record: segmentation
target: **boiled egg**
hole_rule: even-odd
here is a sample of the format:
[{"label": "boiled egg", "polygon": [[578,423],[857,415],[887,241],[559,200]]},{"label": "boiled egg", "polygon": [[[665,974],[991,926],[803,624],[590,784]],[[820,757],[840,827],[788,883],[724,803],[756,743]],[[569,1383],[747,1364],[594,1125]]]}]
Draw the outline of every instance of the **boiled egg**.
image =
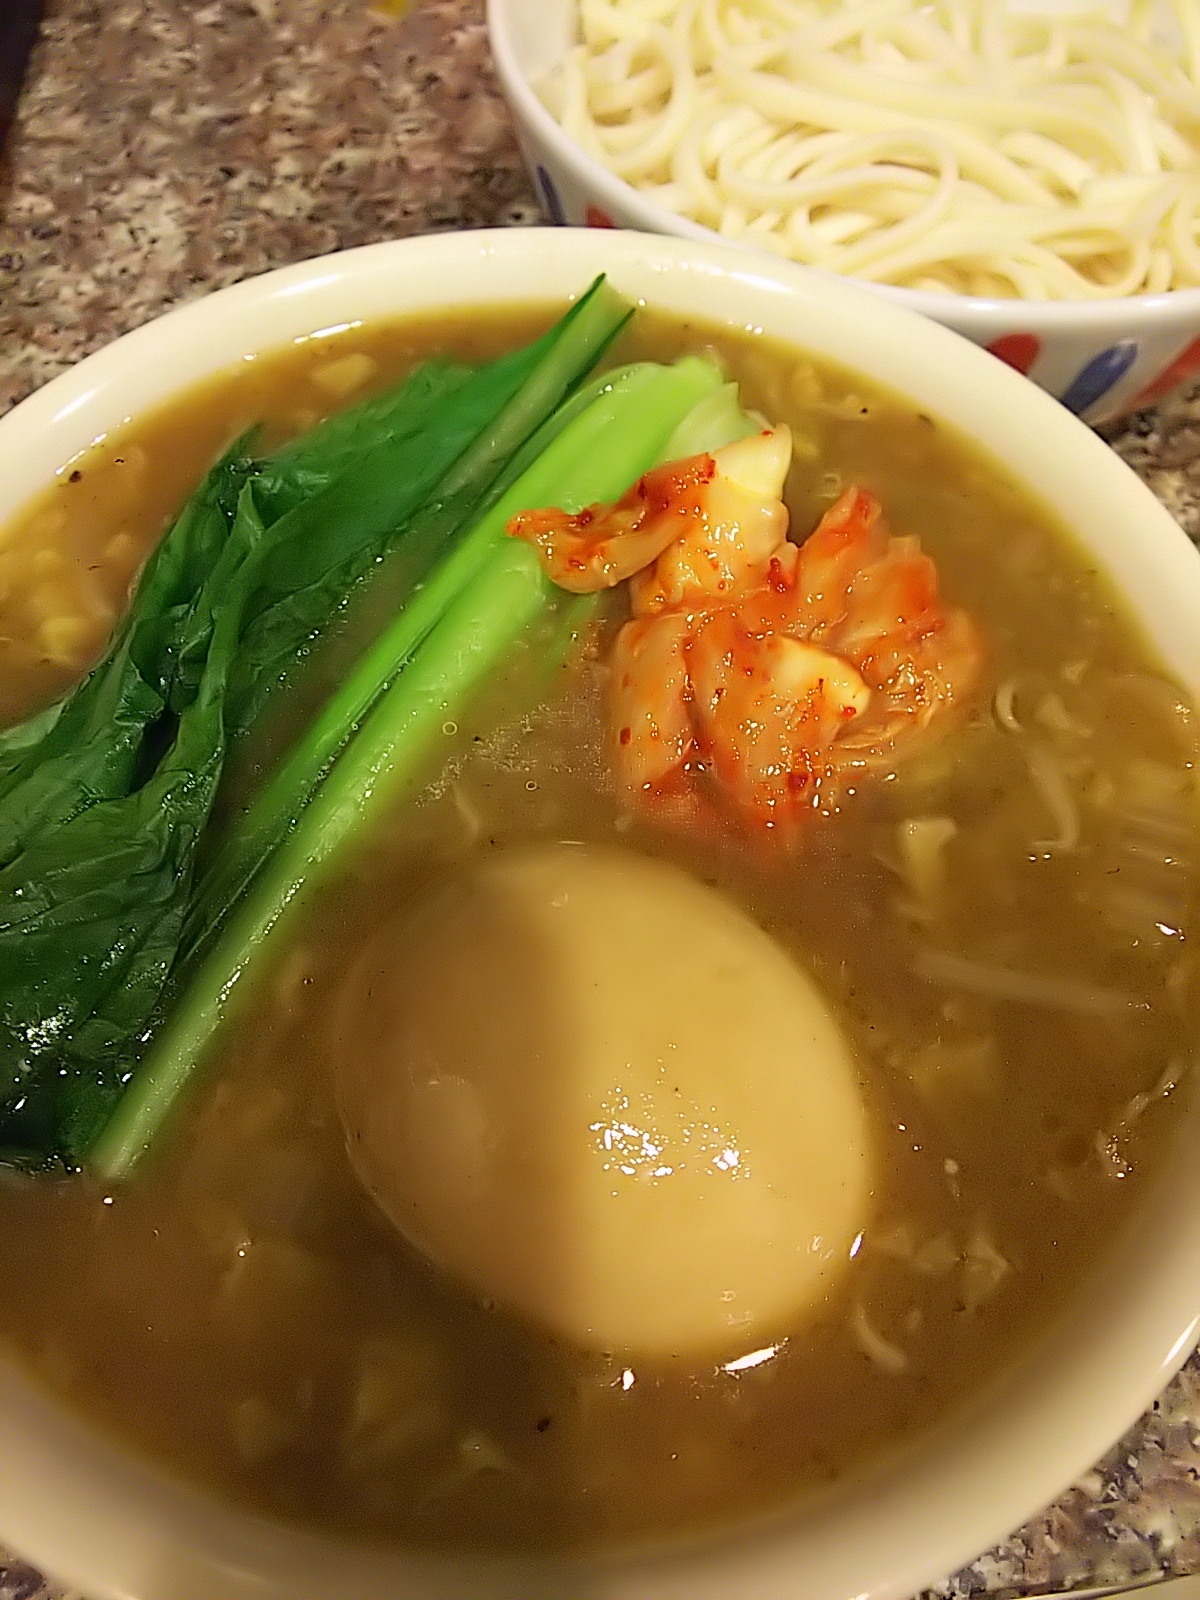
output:
[{"label": "boiled egg", "polygon": [[408,1241],[476,1297],[584,1348],[659,1357],[730,1352],[810,1317],[837,1287],[866,1216],[872,1173],[867,1123],[851,1049],[815,984],[774,940],[728,898],[672,865],[627,851],[564,844],[493,852],[445,880],[378,932],[348,978],[338,1009],[333,1046],[338,1098],[351,1163],[365,1187]]}]

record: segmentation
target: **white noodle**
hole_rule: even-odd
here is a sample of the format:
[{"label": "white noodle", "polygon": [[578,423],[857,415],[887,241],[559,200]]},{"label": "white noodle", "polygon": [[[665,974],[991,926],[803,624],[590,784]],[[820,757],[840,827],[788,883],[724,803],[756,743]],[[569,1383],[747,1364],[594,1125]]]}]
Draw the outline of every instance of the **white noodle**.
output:
[{"label": "white noodle", "polygon": [[1192,0],[1135,4],[1121,20],[1101,5],[1067,6],[1051,0],[580,0],[580,43],[541,90],[547,105],[584,149],[658,203],[719,232],[834,272],[926,290],[1046,299],[1109,298],[1200,284],[1200,7]]},{"label": "white noodle", "polygon": [[1077,849],[1081,832],[1079,812],[1060,762],[1050,748],[1031,742],[1024,751],[1033,783],[1058,829],[1057,837],[1034,840],[1030,848],[1041,853],[1070,853]]},{"label": "white noodle", "polygon": [[1134,1009],[1146,1009],[1146,1003],[1122,991],[1099,988],[1076,980],[1026,972],[980,962],[945,951],[925,950],[917,953],[912,966],[918,975],[927,980],[989,997],[1095,1017],[1127,1014]]},{"label": "white noodle", "polygon": [[856,1301],[850,1320],[851,1329],[862,1351],[874,1364],[890,1374],[897,1375],[907,1367],[908,1361],[906,1353],[879,1333],[868,1320],[862,1301]]},{"label": "white noodle", "polygon": [[958,831],[954,821],[946,817],[913,817],[899,823],[896,830],[898,855],[901,870],[918,908],[927,917],[936,912],[942,897],[946,876],[945,849]]},{"label": "white noodle", "polygon": [[1170,769],[1147,761],[1132,763],[1126,773],[1121,805],[1113,806],[1115,826],[1105,865],[1102,911],[1111,927],[1137,940],[1179,936],[1190,930],[1196,875],[1192,849],[1194,826],[1190,799],[1179,791],[1179,776]]},{"label": "white noodle", "polygon": [[1092,728],[1069,713],[1060,695],[1053,691],[1044,696],[1035,713],[1037,720],[1045,727],[1053,732],[1075,738],[1092,738]]},{"label": "white noodle", "polygon": [[994,709],[997,720],[1006,731],[1018,734],[1022,732],[1022,726],[1015,712],[1015,699],[1018,683],[1017,677],[1009,677],[1000,684],[996,691],[994,699]]}]

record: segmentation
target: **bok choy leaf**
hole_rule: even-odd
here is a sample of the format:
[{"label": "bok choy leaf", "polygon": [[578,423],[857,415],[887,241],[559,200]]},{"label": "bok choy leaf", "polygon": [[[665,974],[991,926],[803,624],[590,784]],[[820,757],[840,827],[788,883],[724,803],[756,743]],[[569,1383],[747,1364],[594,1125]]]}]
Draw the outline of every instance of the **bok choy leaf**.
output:
[{"label": "bok choy leaf", "polygon": [[580,383],[628,316],[628,308],[598,284],[538,343],[474,371],[439,362],[421,369],[391,394],[355,407],[263,462],[241,440],[213,469],[147,564],[126,620],[99,666],[59,706],[0,736],[0,1156],[30,1164],[81,1162],[124,1092],[132,1067],[145,1051],[176,963],[196,882],[196,865],[231,742],[253,725],[319,633],[381,557],[418,527],[436,526],[447,539],[474,516],[511,456]]},{"label": "bok choy leaf", "polygon": [[[249,833],[230,842],[234,857],[244,850],[255,874],[251,887],[181,996],[92,1152],[90,1165],[106,1181],[126,1176],[161,1126],[231,1007],[240,1001],[273,945],[280,929],[317,884],[330,875],[379,814],[424,773],[447,719],[461,717],[473,693],[557,594],[531,546],[506,537],[506,524],[517,512],[551,504],[573,512],[597,501],[613,500],[660,459],[678,424],[721,385],[720,373],[706,361],[688,358],[671,367],[635,366],[614,379],[537,453],[524,472],[438,567],[371,652],[279,775],[286,794],[268,796],[279,809],[259,832],[252,812]],[[309,782],[315,786],[340,739],[345,746],[290,829],[268,852],[274,826]],[[211,910],[218,914],[243,881],[233,877]],[[717,418],[718,431],[729,429],[728,407]],[[366,709],[365,718],[349,740],[343,739]]]}]

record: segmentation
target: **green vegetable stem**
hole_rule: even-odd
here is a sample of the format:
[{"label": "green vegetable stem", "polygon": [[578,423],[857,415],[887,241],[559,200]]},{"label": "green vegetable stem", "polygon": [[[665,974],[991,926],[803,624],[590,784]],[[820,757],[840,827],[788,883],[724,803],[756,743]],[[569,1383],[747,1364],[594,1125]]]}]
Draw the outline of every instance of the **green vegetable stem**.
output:
[{"label": "green vegetable stem", "polygon": [[[635,366],[608,383],[539,451],[521,475],[432,573],[293,753],[231,844],[232,869],[216,867],[220,882],[241,883],[247,869],[255,875],[251,888],[191,979],[92,1151],[89,1166],[106,1181],[125,1177],[156,1134],[231,1008],[241,1003],[294,909],[340,862],[380,813],[424,773],[447,719],[459,716],[477,688],[556,594],[530,546],[506,538],[505,523],[518,511],[551,504],[573,511],[595,501],[612,500],[660,459],[677,426],[701,401],[721,388],[721,376],[709,363],[687,358],[671,367]],[[295,818],[285,837],[271,837],[275,824]],[[298,810],[300,797],[319,784],[306,806]],[[366,707],[361,725],[347,743],[347,736]]]},{"label": "green vegetable stem", "polygon": [[219,842],[209,824],[230,748],[263,714],[355,592],[375,578],[383,557],[413,539],[415,581],[502,490],[511,461],[577,390],[630,313],[620,299],[598,283],[540,341],[476,370],[445,362],[428,362],[396,389],[337,415],[266,460],[243,438],[216,464],[146,565],[130,610],[101,663],[63,701],[0,736],[0,1158],[28,1165],[82,1162],[120,1099],[179,980],[200,927],[206,863],[220,861]]}]

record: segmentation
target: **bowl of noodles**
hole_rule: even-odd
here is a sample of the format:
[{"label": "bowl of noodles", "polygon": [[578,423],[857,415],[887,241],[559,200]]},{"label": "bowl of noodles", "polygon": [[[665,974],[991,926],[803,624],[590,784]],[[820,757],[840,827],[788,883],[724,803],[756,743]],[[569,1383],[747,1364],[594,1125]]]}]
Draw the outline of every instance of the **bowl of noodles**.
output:
[{"label": "bowl of noodles", "polygon": [[489,0],[489,27],[497,68],[542,205],[556,224],[624,227],[734,243],[854,279],[966,336],[1035,381],[1089,423],[1100,424],[1157,403],[1200,370],[1200,19],[1191,0],[981,0],[923,6],[912,0],[632,0]]},{"label": "bowl of noodles", "polygon": [[1200,903],[1200,565],[1180,529],[1118,457],[1049,397],[968,343],[848,284],[722,247],[623,231],[503,230],[389,242],[268,273],[190,304],[82,362],[0,421],[0,768],[5,867],[0,879],[0,1538],[96,1600],[845,1600],[905,1600],[1028,1518],[1118,1439],[1182,1364],[1200,1328],[1200,1114],[1195,1093]]}]

